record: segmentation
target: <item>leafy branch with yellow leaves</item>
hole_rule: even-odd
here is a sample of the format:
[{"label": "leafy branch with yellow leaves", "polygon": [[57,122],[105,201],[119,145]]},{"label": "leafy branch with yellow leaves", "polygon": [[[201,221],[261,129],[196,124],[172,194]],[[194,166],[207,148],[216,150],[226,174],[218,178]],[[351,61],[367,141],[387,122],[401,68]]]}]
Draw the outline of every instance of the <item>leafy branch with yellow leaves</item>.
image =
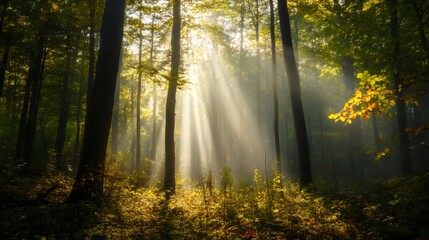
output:
[{"label": "leafy branch with yellow leaves", "polygon": [[336,122],[340,121],[346,124],[351,124],[353,120],[360,116],[364,120],[368,119],[371,113],[379,114],[385,112],[395,105],[397,97],[392,83],[386,79],[386,76],[382,75],[371,75],[367,70],[362,73],[357,74],[357,77],[360,81],[359,85],[354,94],[345,104],[343,108],[340,112],[328,115],[330,116],[328,117]]}]

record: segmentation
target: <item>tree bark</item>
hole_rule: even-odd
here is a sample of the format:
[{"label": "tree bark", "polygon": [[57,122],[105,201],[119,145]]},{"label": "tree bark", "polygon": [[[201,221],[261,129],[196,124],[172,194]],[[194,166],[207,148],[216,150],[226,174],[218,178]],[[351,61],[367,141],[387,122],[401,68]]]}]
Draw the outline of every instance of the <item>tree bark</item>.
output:
[{"label": "tree bark", "polygon": [[5,76],[9,58],[9,56],[11,41],[9,37],[6,40],[5,47],[0,65],[0,99],[3,95],[3,91],[5,80]]},{"label": "tree bark", "polygon": [[[358,163],[362,155],[362,146],[361,121],[358,117],[348,128],[349,138],[349,162],[350,176],[353,178],[358,177],[360,172],[357,168],[362,165],[362,162]],[[353,94],[357,85],[357,80],[355,77],[354,65],[354,61],[352,57],[346,56],[341,57],[341,67],[343,74],[344,83],[346,87],[346,91],[347,91],[351,94]],[[346,39],[349,37],[345,37]]]},{"label": "tree bark", "polygon": [[[152,134],[151,145],[150,149],[152,161],[156,161],[156,150],[157,142],[156,133],[157,125],[156,121],[157,103],[157,85],[155,81],[153,83],[153,94],[152,92],[153,99],[152,120]],[[150,57],[149,62],[150,60],[150,66],[153,67],[153,63],[154,45],[154,29],[155,13],[152,17],[151,32],[151,40]]]},{"label": "tree bark", "polygon": [[397,95],[398,97],[396,102],[397,110],[396,118],[397,122],[397,128],[399,136],[400,143],[399,147],[400,159],[400,165],[401,171],[403,175],[412,175],[412,160],[410,151],[409,146],[409,141],[407,132],[405,131],[407,126],[407,119],[406,108],[404,100],[402,99],[403,95],[403,90],[401,90],[400,63],[400,49],[399,30],[398,13],[397,4],[397,0],[390,0],[390,9],[391,19],[390,21],[391,35],[393,42],[393,62],[392,66],[395,88],[397,91]]},{"label": "tree bark", "polygon": [[1,39],[3,28],[4,21],[6,14],[9,1],[10,0],[5,0],[3,6],[2,14],[0,22],[0,39]]},{"label": "tree bark", "polygon": [[272,69],[272,89],[273,93],[274,113],[274,127],[275,149],[275,154],[276,152],[275,158],[276,166],[278,174],[282,174],[281,169],[280,148],[279,125],[279,104],[278,100],[277,77],[277,65],[276,52],[275,29],[275,22],[274,9],[273,0],[269,0],[270,10],[270,29],[271,47]]},{"label": "tree bark", "polygon": [[83,73],[79,81],[79,87],[78,98],[76,114],[76,132],[74,148],[74,152],[73,169],[77,168],[79,160],[80,145],[81,127],[81,117],[82,105],[83,85],[84,80],[83,77]]},{"label": "tree bark", "polygon": [[87,99],[87,110],[89,107],[91,97],[92,99],[92,94],[94,86],[94,74],[95,68],[94,70],[95,62],[95,21],[96,1],[98,0],[88,0],[89,7],[90,13],[90,24],[89,28],[90,34],[89,41],[89,61],[88,78]]},{"label": "tree bark", "polygon": [[120,86],[121,80],[120,75],[121,69],[122,63],[121,65],[122,59],[122,55],[120,58],[120,65],[118,71],[115,90],[114,97],[113,115],[112,120],[112,127],[111,152],[111,157],[113,161],[116,161],[116,159],[118,151],[118,141],[119,129],[118,131],[119,125],[119,119],[120,99]]},{"label": "tree bark", "polygon": [[373,131],[375,146],[375,150],[377,151],[381,151],[381,142],[380,138],[378,125],[377,120],[377,118],[375,114],[373,114],[372,119]]},{"label": "tree bark", "polygon": [[111,125],[113,106],[114,94],[119,65],[123,33],[125,10],[125,0],[106,0],[102,23],[100,48],[97,62],[93,93],[86,116],[83,142],[80,163],[73,188],[68,200],[72,202],[83,200],[99,200],[103,195],[103,189],[105,161],[109,132]]},{"label": "tree bark", "polygon": [[39,106],[40,96],[42,84],[44,63],[46,55],[45,48],[46,46],[47,36],[42,26],[39,32],[37,47],[32,64],[33,64],[33,68],[29,68],[32,70],[31,77],[32,78],[31,95],[29,105],[28,117],[26,122],[23,145],[23,161],[28,164],[30,164],[32,159],[33,147],[36,128],[37,118]]},{"label": "tree bark", "polygon": [[[56,151],[56,158],[57,168],[62,171],[66,171],[66,164],[63,157],[63,153],[66,136],[66,130],[68,118],[69,110],[69,83],[71,76],[70,70],[66,70],[66,72],[63,78],[63,84],[61,94],[61,106],[58,121],[57,133],[55,149]],[[74,60],[69,60],[70,62],[67,69],[72,69],[72,64]],[[67,59],[72,57],[68,54]]]},{"label": "tree bark", "polygon": [[[137,173],[140,173],[141,169],[141,110],[141,106],[142,76],[142,44],[143,38],[142,34],[142,30],[140,27],[139,32],[140,36],[139,37],[139,43],[138,64],[138,80],[137,93],[136,114],[136,145],[137,143],[136,150],[136,169]],[[142,19],[142,13],[140,12],[139,17],[140,22]]]},{"label": "tree bark", "polygon": [[421,13],[416,0],[412,0],[412,4],[414,9],[415,10],[418,23],[417,26],[417,30],[418,30],[422,46],[426,54],[427,59],[429,59],[429,45],[426,36],[425,26],[427,26],[424,22],[424,17],[422,13]]},{"label": "tree bark", "polygon": [[173,0],[173,23],[171,43],[172,50],[171,57],[171,70],[166,103],[166,116],[165,139],[165,179],[163,188],[168,199],[175,192],[175,144],[174,139],[175,117],[175,110],[177,86],[179,78],[180,54],[181,23],[181,13],[180,15],[181,4],[181,0]]},{"label": "tree bark", "polygon": [[282,40],[284,60],[286,66],[286,70],[289,80],[292,107],[294,122],[295,133],[297,141],[298,157],[299,161],[300,183],[302,187],[306,186],[312,183],[311,163],[310,158],[309,146],[301,96],[300,81],[294,54],[291,33],[290,23],[287,5],[287,1],[278,1],[278,7]]}]

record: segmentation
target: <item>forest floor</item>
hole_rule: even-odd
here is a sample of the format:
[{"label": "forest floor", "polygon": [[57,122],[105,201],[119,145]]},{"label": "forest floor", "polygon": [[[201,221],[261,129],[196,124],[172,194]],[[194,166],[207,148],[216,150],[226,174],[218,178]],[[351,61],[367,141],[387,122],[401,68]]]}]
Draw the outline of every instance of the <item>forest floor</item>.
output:
[{"label": "forest floor", "polygon": [[176,193],[169,201],[165,200],[161,191],[157,188],[134,187],[135,180],[120,172],[106,178],[105,201],[97,206],[90,202],[76,204],[64,203],[73,183],[72,178],[59,174],[31,175],[9,167],[2,167],[0,179],[0,239],[171,239],[429,239],[429,173],[421,176],[368,181],[364,183],[330,188],[327,184],[300,190],[296,184],[286,183],[280,184],[279,178],[266,181],[256,174],[252,184],[239,187],[231,187],[225,183],[221,189],[211,186],[211,181],[186,187],[183,181],[179,181]]}]

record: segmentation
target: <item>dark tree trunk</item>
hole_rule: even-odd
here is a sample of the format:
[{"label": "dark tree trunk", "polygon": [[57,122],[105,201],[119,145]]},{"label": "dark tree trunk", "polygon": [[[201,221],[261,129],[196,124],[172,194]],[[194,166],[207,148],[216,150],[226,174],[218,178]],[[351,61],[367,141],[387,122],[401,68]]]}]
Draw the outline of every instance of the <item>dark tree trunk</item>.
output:
[{"label": "dark tree trunk", "polygon": [[303,109],[301,96],[300,81],[294,54],[291,35],[290,23],[287,5],[287,1],[278,1],[278,7],[282,40],[284,60],[286,67],[286,71],[289,79],[289,83],[291,98],[292,110],[293,112],[295,133],[297,141],[298,157],[299,161],[300,183],[301,186],[306,186],[312,183],[311,163],[310,158],[309,146],[307,133]]},{"label": "dark tree trunk", "polygon": [[[139,34],[140,34],[139,39],[139,43],[138,64],[138,80],[137,93],[136,114],[136,145],[137,143],[136,152],[136,169],[137,173],[140,173],[141,169],[141,111],[140,106],[141,106],[142,76],[142,44],[143,38],[142,34],[142,29],[140,29]],[[139,18],[141,21],[142,17],[142,13],[139,14]]]},{"label": "dark tree trunk", "polygon": [[269,0],[270,10],[270,30],[271,46],[272,68],[272,89],[273,93],[274,113],[274,131],[275,145],[275,149],[276,157],[275,155],[276,166],[278,174],[281,174],[281,164],[280,153],[279,120],[279,104],[278,100],[277,77],[277,63],[276,54],[275,31],[275,20],[273,0]]},{"label": "dark tree trunk", "polygon": [[425,51],[427,59],[429,59],[429,45],[426,36],[425,26],[427,26],[424,22],[424,16],[421,9],[419,7],[416,0],[412,0],[412,4],[415,11],[418,23],[417,25],[417,29],[419,33],[420,38],[423,49]]},{"label": "dark tree trunk", "polygon": [[373,131],[375,146],[375,150],[377,151],[381,151],[381,142],[380,138],[378,125],[376,116],[377,115],[373,114],[372,119]]},{"label": "dark tree trunk", "polygon": [[[33,64],[30,64],[28,76],[26,81],[26,85],[25,89],[24,98],[21,111],[20,121],[19,125],[18,136],[16,146],[16,150],[15,159],[17,160],[21,160],[22,156],[22,152],[23,150],[26,125],[28,114],[29,100],[30,102],[31,87],[33,79],[32,74],[33,76],[34,69],[33,71],[34,67]],[[30,63],[32,62],[34,58],[34,53],[33,51],[30,55]]]},{"label": "dark tree trunk", "polygon": [[243,0],[241,0],[240,13],[240,50],[239,67],[240,65],[239,77],[240,83],[242,83],[243,77],[244,59],[244,19],[245,5],[245,1]]},{"label": "dark tree trunk", "polygon": [[5,76],[8,62],[10,49],[10,46],[11,42],[9,37],[6,41],[5,46],[5,47],[0,65],[0,97],[4,96],[3,95],[3,91],[5,80]]},{"label": "dark tree trunk", "polygon": [[0,23],[0,39],[1,39],[3,28],[4,21],[6,14],[9,1],[10,0],[4,0],[2,13]]},{"label": "dark tree trunk", "polygon": [[[68,118],[69,110],[69,83],[71,76],[70,68],[72,70],[72,63],[75,59],[71,59],[69,64],[68,69],[63,77],[63,84],[61,94],[61,106],[58,121],[57,133],[55,149],[56,151],[56,160],[57,168],[62,171],[66,171],[66,165],[64,157],[63,159],[63,154],[64,146],[66,138],[66,130]],[[72,57],[68,54],[68,59]]]},{"label": "dark tree trunk", "polygon": [[[261,95],[261,91],[262,89],[261,84],[262,84],[260,71],[261,73],[261,69],[260,44],[260,25],[259,0],[255,0],[256,6],[255,20],[256,50],[256,91],[257,99],[256,97],[257,115],[257,127],[262,130],[262,129],[266,130],[262,127],[262,107],[263,103]],[[261,131],[264,133],[267,131]]]},{"label": "dark tree trunk", "polygon": [[166,116],[165,139],[165,177],[163,189],[166,193],[166,197],[168,198],[175,193],[175,143],[174,139],[175,117],[175,110],[177,86],[179,78],[180,54],[181,23],[181,13],[180,15],[181,4],[181,0],[175,0],[173,3],[173,23],[171,43],[172,50],[171,59],[171,72],[168,89],[166,107]]},{"label": "dark tree trunk", "polygon": [[40,30],[38,38],[38,42],[37,47],[32,64],[33,64],[33,68],[29,68],[32,70],[31,76],[32,80],[30,103],[29,104],[28,118],[26,122],[23,145],[23,162],[30,164],[32,159],[32,153],[36,128],[38,110],[39,108],[40,95],[41,91],[43,74],[44,62],[46,55],[45,49],[47,38],[46,34],[44,30]]},{"label": "dark tree trunk", "polygon": [[[349,136],[349,149],[350,177],[354,178],[359,176],[357,169],[357,167],[363,165],[358,163],[361,160],[362,152],[361,123],[361,121],[358,117],[348,128]],[[353,58],[345,56],[347,57],[342,57],[341,67],[342,69],[345,86],[347,91],[351,94],[353,94],[357,85],[357,80],[354,76],[354,62]]]},{"label": "dark tree trunk", "polygon": [[89,41],[89,61],[88,78],[87,99],[87,109],[89,108],[90,100],[92,96],[94,85],[94,80],[95,52],[95,21],[96,1],[98,0],[90,0],[88,1],[90,13],[90,24],[89,28],[90,34]]},{"label": "dark tree trunk", "polygon": [[84,135],[79,167],[74,185],[69,198],[71,202],[83,200],[95,200],[103,197],[103,189],[105,161],[109,132],[111,125],[115,87],[119,66],[120,57],[123,33],[125,9],[125,0],[106,0],[104,13],[102,23],[100,48],[97,62],[93,93],[86,116]]},{"label": "dark tree trunk", "polygon": [[111,157],[113,161],[116,161],[116,159],[118,151],[118,145],[119,119],[120,99],[120,84],[121,80],[120,75],[122,64],[122,56],[120,59],[120,64],[117,77],[115,90],[114,97],[113,116],[112,119],[112,127],[111,152]]},{"label": "dark tree trunk", "polygon": [[393,63],[392,67],[395,87],[397,90],[397,95],[398,97],[396,102],[397,110],[396,117],[397,125],[397,129],[399,134],[400,146],[399,144],[400,161],[400,165],[401,171],[403,175],[408,175],[412,174],[412,160],[410,151],[409,146],[409,141],[407,132],[405,131],[407,126],[407,121],[406,108],[404,100],[402,99],[403,95],[403,91],[400,90],[401,81],[400,72],[400,51],[399,30],[398,13],[397,4],[397,0],[390,0],[390,7],[391,19],[390,23],[391,31],[391,35],[393,42]]},{"label": "dark tree trunk", "polygon": [[84,79],[83,78],[83,73],[79,81],[79,87],[78,98],[76,114],[76,132],[74,150],[74,156],[73,165],[74,169],[78,166],[79,158],[80,147],[81,125],[81,116],[82,106],[83,86]]},{"label": "dark tree trunk", "polygon": [[152,132],[151,151],[151,157],[154,162],[156,160],[157,150],[157,121],[156,117],[157,107],[157,87],[156,83],[154,83],[153,88],[153,100],[152,119]]},{"label": "dark tree trunk", "polygon": [[[150,149],[152,161],[156,161],[156,150],[157,142],[156,133],[157,125],[156,121],[157,103],[157,85],[155,81],[153,83],[153,94],[152,92],[153,98],[152,121],[152,134],[151,145]],[[155,15],[152,16],[151,33],[151,38],[150,59],[150,66],[153,67],[153,63],[154,45],[154,32],[155,28],[154,27]]]}]

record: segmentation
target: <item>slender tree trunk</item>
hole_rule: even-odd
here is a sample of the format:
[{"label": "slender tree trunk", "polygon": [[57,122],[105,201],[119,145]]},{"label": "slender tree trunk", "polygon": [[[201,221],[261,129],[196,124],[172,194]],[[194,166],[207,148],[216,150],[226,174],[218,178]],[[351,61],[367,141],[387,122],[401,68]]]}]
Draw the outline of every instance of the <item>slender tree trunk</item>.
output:
[{"label": "slender tree trunk", "polygon": [[153,84],[153,97],[152,122],[152,136],[151,155],[153,161],[157,160],[156,159],[157,151],[157,120],[156,116],[157,110],[157,86],[155,82]]},{"label": "slender tree trunk", "polygon": [[118,151],[118,135],[119,119],[120,99],[120,88],[121,78],[120,74],[122,66],[122,56],[121,54],[120,63],[120,64],[117,77],[115,90],[114,97],[113,115],[112,120],[112,127],[111,152],[111,157],[113,161],[116,161],[116,159]]},{"label": "slender tree trunk", "polygon": [[289,80],[292,108],[294,120],[295,132],[297,141],[298,157],[299,161],[300,183],[301,186],[306,186],[312,183],[311,163],[310,158],[309,146],[307,133],[302,103],[299,76],[293,50],[290,23],[287,5],[287,1],[278,1],[278,7],[280,22],[280,26],[282,38],[284,61],[285,61],[286,69]]},{"label": "slender tree trunk", "polygon": [[391,34],[394,46],[393,53],[393,65],[392,65],[395,88],[397,92],[398,97],[396,102],[397,110],[396,118],[397,122],[397,129],[399,134],[400,144],[399,150],[400,156],[400,162],[401,170],[403,175],[408,175],[412,174],[412,160],[410,151],[409,146],[409,141],[407,132],[405,131],[407,126],[407,121],[406,108],[404,100],[402,99],[403,95],[403,91],[400,90],[401,81],[400,72],[400,51],[399,30],[398,13],[397,4],[397,0],[390,0],[391,22],[390,20]]},{"label": "slender tree trunk", "polygon": [[3,28],[4,21],[6,14],[8,6],[9,0],[4,0],[2,13],[0,23],[0,39],[1,39]]},{"label": "slender tree trunk", "polygon": [[[34,69],[34,65],[30,64],[29,69],[28,76],[26,82],[25,92],[21,112],[17,141],[16,146],[16,150],[15,159],[18,159],[17,160],[22,158],[22,154],[24,143],[26,129],[26,125],[28,116],[28,110],[31,92],[31,87],[33,79]],[[30,63],[32,62],[33,62],[34,56],[34,52],[31,52],[30,57]]]},{"label": "slender tree trunk", "polygon": [[374,150],[378,151],[381,151],[381,142],[380,138],[378,125],[376,116],[373,113],[372,120],[373,130],[375,146],[377,148]]},{"label": "slender tree trunk", "polygon": [[426,36],[425,26],[427,26],[427,24],[425,25],[424,21],[424,17],[422,13],[420,12],[421,10],[417,4],[417,2],[416,0],[412,0],[412,4],[415,11],[418,23],[417,25],[417,29],[419,33],[420,38],[423,49],[425,51],[427,59],[429,59],[429,45]]},{"label": "slender tree trunk", "polygon": [[80,145],[81,127],[81,118],[82,106],[83,86],[83,73],[79,81],[79,88],[77,105],[76,116],[76,132],[74,150],[74,156],[73,165],[74,169],[77,168],[79,160]]},{"label": "slender tree trunk", "polygon": [[23,162],[30,164],[32,159],[32,153],[36,128],[40,97],[43,75],[44,63],[46,55],[45,49],[47,38],[42,26],[42,30],[40,30],[38,38],[38,43],[37,47],[32,64],[34,64],[33,73],[31,74],[32,78],[31,82],[32,82],[30,102],[28,117],[25,128],[24,138],[23,155]]},{"label": "slender tree trunk", "polygon": [[[156,121],[157,103],[157,85],[155,81],[153,83],[153,94],[152,92],[153,99],[152,120],[152,134],[151,145],[150,149],[152,161],[156,161],[156,148],[157,144],[156,131],[157,125]],[[153,63],[154,45],[154,29],[155,13],[152,17],[151,30],[151,38],[150,59],[150,66],[153,67]]]},{"label": "slender tree trunk", "polygon": [[255,26],[256,44],[256,89],[257,99],[256,97],[257,103],[256,101],[257,107],[257,115],[258,113],[257,119],[258,123],[257,127],[263,130],[262,125],[262,95],[261,93],[262,89],[261,84],[262,86],[261,76],[260,71],[261,73],[261,67],[260,46],[260,25],[259,0],[255,0],[256,6]]},{"label": "slender tree trunk", "polygon": [[90,17],[89,21],[90,21],[89,29],[90,33],[89,40],[89,61],[88,78],[87,99],[87,104],[86,108],[88,109],[92,96],[94,85],[95,55],[95,16],[96,6],[97,0],[88,0],[89,7],[90,13]]},{"label": "slender tree trunk", "polygon": [[102,24],[100,48],[97,62],[93,93],[86,116],[84,135],[79,167],[74,185],[69,198],[71,202],[83,200],[97,200],[103,196],[103,190],[105,161],[109,132],[111,125],[114,95],[116,80],[118,73],[122,41],[123,33],[125,10],[125,0],[106,0]]},{"label": "slender tree trunk", "polygon": [[69,83],[71,76],[72,62],[73,64],[74,60],[68,53],[67,59],[69,59],[68,69],[63,77],[63,87],[61,93],[61,106],[58,120],[58,124],[56,142],[55,148],[56,152],[56,158],[57,168],[62,171],[66,171],[66,164],[64,160],[63,155],[64,146],[66,138],[66,130],[68,118],[69,110]]},{"label": "slender tree trunk", "polygon": [[165,177],[163,189],[166,193],[166,197],[168,198],[175,193],[175,143],[174,139],[175,117],[175,110],[177,86],[179,78],[180,54],[181,23],[181,16],[180,12],[181,6],[181,0],[173,0],[173,23],[171,43],[172,50],[171,59],[171,71],[168,89],[166,107],[166,116],[165,139]]},{"label": "slender tree trunk", "polygon": [[243,0],[241,0],[240,15],[240,22],[239,27],[240,25],[240,50],[239,67],[240,65],[239,77],[240,83],[242,83],[243,77],[244,58],[244,19],[245,5],[245,1]]},{"label": "slender tree trunk", "polygon": [[279,104],[278,100],[277,77],[277,65],[276,52],[275,29],[275,20],[273,0],[269,0],[270,10],[270,30],[271,46],[272,68],[272,89],[273,93],[274,113],[274,129],[275,147],[276,157],[275,155],[276,166],[278,174],[282,174],[281,169],[280,148],[279,125]]},{"label": "slender tree trunk", "polygon": [[9,37],[8,39],[6,39],[5,47],[0,65],[0,99],[3,95],[3,91],[5,80],[6,71],[8,63],[9,58],[10,46],[11,42]]},{"label": "slender tree trunk", "polygon": [[[136,145],[137,143],[136,150],[136,169],[137,173],[140,173],[141,169],[141,115],[141,106],[142,76],[142,44],[143,38],[142,34],[142,29],[140,29],[139,43],[138,64],[138,80],[137,93],[136,114]],[[140,11],[139,18],[141,21],[142,19],[142,14]]]},{"label": "slender tree trunk", "polygon": [[[348,128],[349,136],[349,154],[350,172],[350,176],[353,178],[358,177],[357,167],[361,166],[363,164],[358,164],[362,155],[362,148],[361,125],[361,121],[358,117]],[[342,69],[344,82],[347,90],[350,94],[354,93],[357,83],[358,82],[354,75],[354,61],[352,57],[344,56],[342,58],[341,67]]]}]

